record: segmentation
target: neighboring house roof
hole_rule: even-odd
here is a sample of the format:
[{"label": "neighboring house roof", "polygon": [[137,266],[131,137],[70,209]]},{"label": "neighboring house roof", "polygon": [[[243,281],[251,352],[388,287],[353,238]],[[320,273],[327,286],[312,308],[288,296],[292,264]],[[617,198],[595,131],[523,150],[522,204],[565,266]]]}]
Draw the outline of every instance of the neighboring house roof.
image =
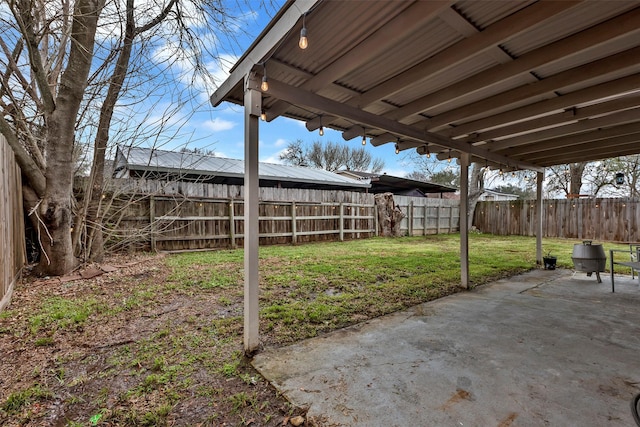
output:
[{"label": "neighboring house roof", "polygon": [[491,189],[485,189],[483,193],[480,197],[480,200],[516,200],[519,196],[515,194],[506,193],[502,193]]},{"label": "neighboring house roof", "polygon": [[[184,152],[176,152],[147,148],[118,146],[114,170],[114,177],[119,178],[133,176],[161,179],[171,178],[176,180],[195,181],[211,183],[221,183],[233,185],[242,185],[244,180],[244,161],[239,159],[231,159],[207,155]],[[303,188],[334,189],[367,189],[371,186],[368,181],[363,181],[343,176],[321,169],[265,163],[259,163],[260,186],[273,186]]]},{"label": "neighboring house roof", "polygon": [[377,174],[365,172],[347,171],[339,171],[336,173],[346,176],[362,180],[368,180],[372,183],[369,192],[374,193],[391,192],[398,195],[417,196],[419,197],[429,193],[445,193],[458,191],[455,187],[451,187],[435,183],[416,180],[384,174]]}]

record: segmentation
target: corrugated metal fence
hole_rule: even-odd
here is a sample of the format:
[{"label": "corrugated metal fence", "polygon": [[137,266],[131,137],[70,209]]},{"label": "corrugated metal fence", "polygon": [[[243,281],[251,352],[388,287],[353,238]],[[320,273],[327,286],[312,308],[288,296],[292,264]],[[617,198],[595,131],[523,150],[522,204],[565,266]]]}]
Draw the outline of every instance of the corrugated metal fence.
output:
[{"label": "corrugated metal fence", "polygon": [[22,198],[21,172],[15,161],[14,155],[4,137],[0,135],[0,249],[3,254],[0,261],[0,311],[9,303],[16,281],[20,278],[20,273],[25,261],[25,246]]},{"label": "corrugated metal fence", "polygon": [[[545,237],[555,237],[620,242],[640,242],[639,221],[640,201],[617,198],[605,199],[563,199],[543,200],[543,229]],[[503,235],[519,235],[534,236],[537,217],[536,201],[529,200],[525,201],[479,202],[476,207],[473,224],[482,232]]]},{"label": "corrugated metal fence", "polygon": [[[124,193],[114,200],[107,223],[113,224],[116,236],[110,240],[123,247],[170,251],[236,247],[243,245],[244,219],[243,187],[239,186],[176,182],[164,183],[157,181],[126,180],[117,182],[115,187]],[[295,189],[260,188],[260,244],[283,244],[366,238],[377,234],[378,227],[374,195],[356,192]],[[416,235],[453,232],[458,231],[458,201],[397,196],[396,202],[407,216],[403,221],[404,234]],[[131,194],[150,194],[132,198]]]}]

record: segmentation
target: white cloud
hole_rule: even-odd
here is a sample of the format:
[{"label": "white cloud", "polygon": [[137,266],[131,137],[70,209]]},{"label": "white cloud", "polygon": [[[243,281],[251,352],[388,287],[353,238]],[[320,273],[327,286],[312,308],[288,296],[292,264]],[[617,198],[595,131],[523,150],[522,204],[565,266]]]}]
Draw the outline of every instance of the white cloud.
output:
[{"label": "white cloud", "polygon": [[287,151],[286,148],[284,149],[279,151],[270,155],[270,156],[263,158],[260,159],[260,162],[266,163],[279,164],[284,164],[284,162],[279,158],[281,154],[285,153]]},{"label": "white cloud", "polygon": [[203,124],[205,128],[209,129],[215,132],[224,131],[232,129],[236,126],[236,123],[234,122],[218,118],[213,118],[215,119],[205,121]]},{"label": "white cloud", "polygon": [[288,145],[289,141],[285,139],[281,138],[280,138],[276,140],[274,144],[275,147],[282,147]]}]

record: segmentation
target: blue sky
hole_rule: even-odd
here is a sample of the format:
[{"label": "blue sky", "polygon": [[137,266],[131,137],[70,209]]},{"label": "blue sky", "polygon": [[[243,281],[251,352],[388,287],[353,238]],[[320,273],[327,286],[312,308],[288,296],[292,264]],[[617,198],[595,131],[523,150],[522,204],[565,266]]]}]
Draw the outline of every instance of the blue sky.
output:
[{"label": "blue sky", "polygon": [[[208,102],[209,93],[203,92],[200,103],[190,121],[194,128],[192,129],[193,141],[189,143],[189,148],[197,147],[215,151],[216,155],[223,157],[242,159],[244,155],[243,110],[240,106],[224,103],[214,109]],[[320,137],[317,131],[309,132],[305,127],[305,123],[282,117],[269,122],[260,122],[259,137],[259,144],[260,161],[280,164],[279,156],[288,143],[299,139],[309,144],[317,140],[343,143],[355,147],[361,147],[361,138],[344,141],[341,133],[326,128],[324,136]],[[239,31],[234,46],[219,40],[223,63],[212,64],[210,70],[220,84],[228,74],[228,70],[267,25],[275,11],[255,10],[245,12],[244,34]],[[415,169],[402,153],[396,156],[394,144],[386,144],[380,147],[372,147],[368,142],[367,147],[374,158],[381,158],[385,164],[383,172],[396,176],[403,176]],[[162,148],[173,149],[171,146]]]}]

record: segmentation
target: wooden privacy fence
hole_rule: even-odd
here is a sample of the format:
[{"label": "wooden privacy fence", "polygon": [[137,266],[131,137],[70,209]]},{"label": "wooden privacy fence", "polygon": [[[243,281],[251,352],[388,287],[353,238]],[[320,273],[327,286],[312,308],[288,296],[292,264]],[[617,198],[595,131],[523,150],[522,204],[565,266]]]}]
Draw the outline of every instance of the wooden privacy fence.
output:
[{"label": "wooden privacy fence", "polygon": [[[168,251],[193,250],[213,248],[237,247],[243,245],[244,233],[244,202],[239,200],[198,198],[194,197],[182,200],[165,196],[150,196],[134,203],[128,210],[137,209],[138,215],[122,217],[121,222],[123,228],[130,231],[123,234],[133,235],[140,230],[149,229],[146,241],[151,250]],[[260,243],[266,245],[331,240],[340,240],[370,237],[376,234],[377,225],[374,205],[362,205],[350,203],[264,201],[259,204],[259,223]]]},{"label": "wooden privacy fence", "polygon": [[26,257],[24,225],[22,202],[22,193],[21,172],[15,161],[14,155],[4,138],[0,134],[0,248],[3,254],[0,263],[0,311],[9,304],[15,284],[19,278]]},{"label": "wooden privacy fence", "polygon": [[427,198],[419,197],[399,196],[395,195],[394,200],[406,217],[401,221],[401,231],[405,234],[410,236],[434,234],[445,233],[451,233],[459,231],[459,200]]},{"label": "wooden privacy fence", "polygon": [[[605,199],[557,199],[543,201],[543,237],[554,237],[617,242],[640,242],[639,223],[640,201],[618,198],[609,198]],[[517,201],[479,202],[476,207],[474,217],[474,224],[481,232],[503,235],[519,235],[534,236],[537,218],[536,200],[517,200]]]},{"label": "wooden privacy fence", "polygon": [[[114,232],[111,240],[123,248],[173,251],[239,247],[243,245],[244,231],[244,217],[243,188],[239,186],[192,183],[169,183],[129,180],[118,184],[118,188],[124,191],[156,191],[153,195],[132,196],[123,194],[114,199],[108,222]],[[295,189],[260,188],[259,222],[260,244],[292,244],[319,241],[367,238],[378,234],[378,217],[372,194],[342,191]],[[458,201],[395,196],[406,217],[402,224],[403,234],[416,235],[458,231]],[[203,193],[217,197],[202,197]]]}]

